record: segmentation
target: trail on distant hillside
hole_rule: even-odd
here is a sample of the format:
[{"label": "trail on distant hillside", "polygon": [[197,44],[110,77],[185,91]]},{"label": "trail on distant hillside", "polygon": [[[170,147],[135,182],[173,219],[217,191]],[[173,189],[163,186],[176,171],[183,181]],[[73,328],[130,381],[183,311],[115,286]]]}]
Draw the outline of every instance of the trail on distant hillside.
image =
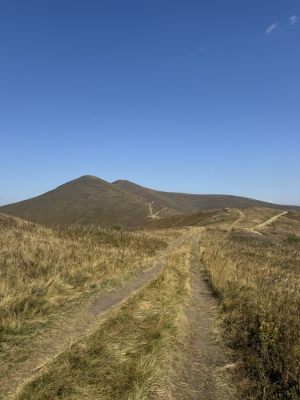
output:
[{"label": "trail on distant hillside", "polygon": [[239,216],[235,222],[228,228],[231,229],[239,223],[245,219],[245,215],[243,211],[239,210],[236,210],[239,212]]},{"label": "trail on distant hillside", "polygon": [[289,212],[285,211],[277,215],[262,223],[254,227],[255,228],[266,226],[270,224],[280,217],[281,216],[288,213]]},{"label": "trail on distant hillside", "polygon": [[157,215],[166,209],[168,208],[166,207],[165,207],[159,211],[157,213],[153,214],[152,207],[153,202],[151,203],[149,203],[149,207],[150,217],[154,219],[156,219],[161,218]]},{"label": "trail on distant hillside", "polygon": [[262,223],[257,225],[252,228],[248,228],[249,231],[255,233],[259,235],[262,235],[262,233],[258,231],[254,230],[257,228],[263,227],[268,225],[275,221],[276,220],[281,216],[289,212],[285,211],[273,217]]},{"label": "trail on distant hillside", "polygon": [[144,285],[160,272],[177,246],[184,242],[191,232],[187,232],[174,241],[159,257],[155,263],[152,269],[142,273],[132,282],[120,289],[112,291],[98,297],[93,301],[78,308],[70,314],[66,313],[56,322],[50,328],[46,329],[35,338],[34,343],[29,344],[32,348],[32,352],[27,360],[19,362],[11,372],[9,376],[5,376],[5,381],[0,379],[1,395],[6,399],[12,399],[21,389],[26,382],[32,379],[43,371],[46,366],[72,343],[77,341],[84,336],[93,332],[106,317],[114,307],[118,307],[131,293]]}]

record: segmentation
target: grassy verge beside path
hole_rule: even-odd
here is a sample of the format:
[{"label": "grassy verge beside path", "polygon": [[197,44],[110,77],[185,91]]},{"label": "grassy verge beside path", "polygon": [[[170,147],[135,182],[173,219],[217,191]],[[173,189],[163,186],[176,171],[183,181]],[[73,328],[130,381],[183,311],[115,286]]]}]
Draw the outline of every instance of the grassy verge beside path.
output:
[{"label": "grassy verge beside path", "polygon": [[57,328],[61,321],[69,321],[76,312],[84,309],[94,295],[98,295],[108,290],[120,288],[133,279],[140,271],[150,269],[158,252],[164,250],[168,243],[180,236],[183,230],[169,231],[164,241],[162,231],[157,235],[155,231],[147,232],[104,229],[94,227],[84,228],[78,226],[64,227],[50,229],[0,213],[0,388],[0,398],[4,398],[23,370],[30,371],[32,355],[42,346],[42,337],[52,338],[53,326]]},{"label": "grassy verge beside path", "polygon": [[188,273],[189,267],[187,253],[190,247],[185,243],[174,251],[162,272],[145,287],[133,294],[124,302],[120,308],[113,311],[94,333],[85,339],[71,345],[69,349],[58,356],[49,367],[47,371],[28,384],[18,396],[18,400],[54,399],[59,398],[76,400],[83,399],[101,399],[105,400],[120,399],[128,400],[139,399],[171,399],[171,373],[170,366],[171,360],[182,331],[180,325],[184,323],[185,318],[182,310],[189,294]]},{"label": "grassy verge beside path", "polygon": [[265,231],[265,236],[260,236],[244,231],[234,231],[228,232],[212,229],[207,231],[203,238],[203,251],[202,256],[212,287],[219,297],[223,313],[223,324],[225,331],[227,343],[235,350],[237,379],[244,399],[291,399],[295,400],[300,398],[300,321],[299,317],[300,307],[300,238],[296,235],[281,236],[271,227]]},{"label": "grassy verge beside path", "polygon": [[27,334],[36,324],[45,323],[49,314],[84,295],[115,287],[119,287],[127,280],[131,278],[141,269],[149,268],[152,260],[157,251],[166,248],[167,242],[156,238],[154,233],[151,238],[138,232],[124,231],[115,231],[110,229],[73,227],[49,229],[1,214],[0,219],[0,294],[0,316],[1,320],[0,331],[0,338],[4,341],[12,335]]}]

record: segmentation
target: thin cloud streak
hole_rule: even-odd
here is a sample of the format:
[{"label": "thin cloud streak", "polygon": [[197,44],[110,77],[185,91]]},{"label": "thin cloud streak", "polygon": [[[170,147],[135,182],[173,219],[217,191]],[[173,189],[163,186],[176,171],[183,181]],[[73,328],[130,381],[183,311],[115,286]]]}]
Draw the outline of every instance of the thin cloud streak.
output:
[{"label": "thin cloud streak", "polygon": [[290,24],[291,26],[295,24],[295,23],[299,21],[299,17],[298,17],[294,15],[289,18]]},{"label": "thin cloud streak", "polygon": [[277,29],[278,23],[274,23],[269,27],[267,28],[266,33],[266,34],[270,34],[276,27]]}]

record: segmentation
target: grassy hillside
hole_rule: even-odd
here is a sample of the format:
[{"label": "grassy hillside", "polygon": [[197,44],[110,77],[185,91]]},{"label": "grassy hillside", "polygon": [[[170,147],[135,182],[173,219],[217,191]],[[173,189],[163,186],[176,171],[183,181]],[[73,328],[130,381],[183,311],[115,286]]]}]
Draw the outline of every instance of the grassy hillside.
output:
[{"label": "grassy hillside", "polygon": [[[77,308],[80,312],[80,305],[88,301],[96,294],[121,287],[142,271],[151,267],[156,253],[166,247],[169,240],[180,235],[180,232],[150,232],[146,234],[140,232],[87,227],[73,226],[50,229],[0,213],[0,388],[0,398],[8,399],[4,394],[14,386],[16,366],[20,369],[30,370],[32,361],[31,357],[38,358],[40,354],[35,354],[36,350],[44,347],[40,343],[46,336],[52,324],[62,325]],[[58,344],[62,339],[59,335],[56,340]]]},{"label": "grassy hillside", "polygon": [[[220,300],[226,343],[234,350],[236,363],[232,367],[243,399],[300,399],[300,341],[299,337],[300,279],[300,214],[291,212],[266,226],[256,228],[256,232],[244,228],[241,221],[240,226],[229,231],[222,229],[208,228],[203,236],[201,246],[203,263],[214,291]],[[262,220],[263,213],[257,218],[252,209],[252,227]],[[271,216],[265,214],[265,221]],[[246,220],[249,227],[250,218]]]},{"label": "grassy hillside", "polygon": [[47,372],[38,377],[28,384],[17,397],[18,400],[36,399],[51,400],[55,398],[78,400],[84,399],[89,400],[99,399],[108,400],[120,399],[125,400],[141,400],[152,399],[171,400],[171,385],[172,371],[170,367],[176,351],[176,342],[181,338],[184,322],[183,307],[188,297],[188,259],[185,247],[177,249],[164,270],[152,281],[148,285],[132,295],[117,310],[113,311],[99,328],[89,336],[73,344],[50,365]]},{"label": "grassy hillside", "polygon": [[77,225],[50,229],[0,213],[0,257],[1,273],[0,288],[1,296],[0,300],[1,318],[0,335],[6,335],[19,334],[35,324],[35,318],[43,317],[43,319],[54,310],[86,293],[120,285],[131,277],[138,271],[146,267],[157,250],[165,248],[167,244],[162,240],[136,232],[90,227],[84,228]]},{"label": "grassy hillside", "polygon": [[93,225],[109,226],[113,224],[128,225],[141,223],[149,212],[149,206],[142,201],[125,192],[105,181],[92,176],[84,176],[62,185],[55,189],[37,197],[9,205],[0,207],[0,212],[16,216],[25,219],[34,220],[38,223],[50,226],[54,224],[67,224],[78,223],[82,225]]},{"label": "grassy hillside", "polygon": [[208,224],[212,222],[212,218],[218,214],[222,210],[208,210],[210,211],[205,211],[192,214],[184,214],[156,219],[150,219],[146,222],[146,226],[153,227],[162,227],[166,228],[171,227],[196,226],[205,226],[206,222]]},{"label": "grassy hillside", "polygon": [[156,208],[156,210],[166,207],[180,211],[184,213],[194,213],[200,211],[224,208],[229,208],[260,207],[275,208],[281,210],[287,210],[300,211],[300,207],[296,206],[288,206],[275,204],[238,196],[212,194],[214,195],[194,194],[179,193],[158,191],[146,188],[135,184],[126,180],[118,180],[112,183],[115,186],[122,189],[128,193],[133,194],[143,199],[148,203],[153,201]]},{"label": "grassy hillside", "polygon": [[267,207],[275,209],[300,211],[300,207],[276,205],[242,197],[222,195],[199,195],[179,193],[173,193],[157,191],[143,187],[127,181],[120,180],[113,183],[109,183],[96,177],[90,176],[84,176],[64,184],[55,189],[36,197],[16,203],[0,207],[0,212],[15,216],[49,226],[60,224],[70,224],[77,223],[81,225],[111,226],[116,224],[122,226],[139,226],[147,223],[153,219],[200,212],[206,210],[229,208],[240,208],[252,206],[261,207]]},{"label": "grassy hillside", "polygon": [[[281,210],[277,209],[272,209],[260,207],[250,207],[242,209],[229,208],[221,209],[211,210],[190,214],[179,215],[165,218],[147,220],[146,226],[153,227],[159,227],[163,228],[172,227],[196,226],[209,227],[215,227],[227,229],[233,227],[251,228],[281,213]],[[300,216],[300,213],[292,212],[292,211],[285,214],[287,218],[294,219]]]},{"label": "grassy hillside", "polygon": [[[86,398],[121,399],[172,399],[171,383],[177,344],[186,338],[188,324],[182,310],[190,295],[191,268],[205,270],[212,289],[219,300],[224,335],[223,339],[234,353],[234,363],[223,367],[224,374],[229,372],[234,379],[240,393],[234,398],[268,400],[290,399],[295,400],[300,397],[300,341],[299,337],[300,279],[300,214],[291,211],[283,215],[280,210],[252,207],[243,209],[220,209],[174,218],[177,228],[169,229],[115,230],[75,225],[67,227],[48,228],[0,213],[0,387],[3,400],[25,371],[37,372],[35,360],[44,350],[64,340],[62,328],[73,323],[76,331],[81,328],[83,336],[62,348],[57,357],[47,360],[47,365],[18,395],[18,399]],[[191,248],[188,240],[173,248],[170,259],[163,270],[149,284],[130,296],[116,308],[106,314],[104,320],[88,332],[73,319],[93,296],[110,288],[118,288],[142,270],[149,268],[159,250],[163,251],[168,243],[185,231],[185,238],[191,238],[194,232],[198,232],[195,253],[192,257]],[[45,346],[46,337],[51,346]],[[182,230],[181,225],[191,226]]]}]

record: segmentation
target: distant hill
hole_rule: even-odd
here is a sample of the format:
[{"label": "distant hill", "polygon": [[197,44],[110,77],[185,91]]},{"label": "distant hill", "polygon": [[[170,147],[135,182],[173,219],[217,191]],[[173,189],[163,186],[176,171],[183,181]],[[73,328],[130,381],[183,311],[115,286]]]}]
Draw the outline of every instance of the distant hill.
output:
[{"label": "distant hill", "polygon": [[33,220],[44,225],[78,223],[82,225],[87,225],[91,224],[108,226],[113,224],[130,225],[133,221],[136,223],[141,223],[147,214],[149,208],[143,200],[135,198],[131,195],[105,181],[93,176],[84,176],[66,183],[42,195],[20,202],[0,207],[1,212],[17,216],[21,218]]},{"label": "distant hill", "polygon": [[0,212],[13,215],[25,219],[34,220],[38,223],[46,225],[78,223],[82,225],[97,225],[108,226],[116,224],[123,226],[132,226],[146,224],[151,218],[150,211],[153,215],[159,212],[158,217],[171,217],[178,215],[197,213],[201,211],[226,208],[243,208],[252,206],[274,208],[282,210],[300,211],[300,207],[279,205],[237,196],[223,195],[208,195],[165,192],[149,189],[125,180],[120,180],[110,183],[96,177],[87,175],[63,184],[55,189],[33,198],[0,207]]},{"label": "distant hill", "polygon": [[264,207],[277,209],[286,211],[287,210],[296,211],[300,212],[300,207],[298,206],[280,205],[238,196],[213,194],[190,194],[171,192],[158,191],[140,186],[129,181],[125,180],[118,180],[112,183],[112,184],[128,193],[132,194],[142,199],[148,203],[154,202],[155,211],[165,207],[171,208],[179,211],[185,214],[188,213],[195,213],[199,211],[224,208]]}]

